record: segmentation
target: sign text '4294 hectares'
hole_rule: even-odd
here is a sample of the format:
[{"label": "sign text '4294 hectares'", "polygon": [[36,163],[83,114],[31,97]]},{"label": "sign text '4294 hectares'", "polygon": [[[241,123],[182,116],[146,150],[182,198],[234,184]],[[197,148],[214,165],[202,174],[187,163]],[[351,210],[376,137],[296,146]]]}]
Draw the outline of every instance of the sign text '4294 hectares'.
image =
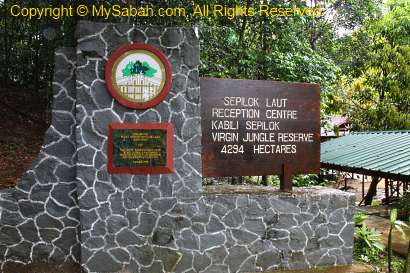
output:
[{"label": "sign text '4294 hectares'", "polygon": [[282,163],[291,164],[295,173],[304,173],[317,172],[319,164],[320,131],[319,86],[311,84],[291,83],[264,81],[201,79],[203,143],[203,171],[205,176],[253,175],[280,174]]}]

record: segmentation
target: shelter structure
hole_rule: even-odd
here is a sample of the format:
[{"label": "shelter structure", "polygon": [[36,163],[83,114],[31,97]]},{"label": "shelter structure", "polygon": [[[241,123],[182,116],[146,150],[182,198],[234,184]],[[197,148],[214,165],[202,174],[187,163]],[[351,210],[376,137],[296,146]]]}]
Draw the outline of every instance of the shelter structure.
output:
[{"label": "shelter structure", "polygon": [[[321,143],[321,167],[326,169],[339,171],[354,174],[361,174],[362,180],[363,199],[361,203],[366,202],[366,200],[374,195],[377,183],[383,179],[385,180],[385,202],[388,203],[394,195],[398,197],[410,188],[410,131],[377,131],[373,132],[359,132]],[[364,182],[365,176],[372,176],[372,182],[366,197],[364,194]]]},{"label": "shelter structure", "polygon": [[321,137],[322,141],[324,141],[338,137],[347,135],[350,133],[351,125],[349,124],[347,116],[343,115],[341,116],[332,116],[326,121],[327,123],[332,129],[327,128],[326,126],[322,126],[321,129]]}]

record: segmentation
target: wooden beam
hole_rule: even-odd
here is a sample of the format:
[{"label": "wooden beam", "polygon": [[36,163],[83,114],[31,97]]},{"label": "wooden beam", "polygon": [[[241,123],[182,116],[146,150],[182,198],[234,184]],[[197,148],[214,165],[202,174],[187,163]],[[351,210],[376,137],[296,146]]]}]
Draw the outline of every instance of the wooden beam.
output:
[{"label": "wooden beam", "polygon": [[410,181],[410,175],[397,174],[384,172],[377,171],[360,168],[344,166],[337,165],[326,163],[321,163],[321,168],[331,169],[346,172],[350,172],[358,174],[364,174],[364,175],[380,177],[387,178],[397,181]]},{"label": "wooden beam", "polygon": [[385,179],[385,196],[386,204],[389,204],[390,199],[389,196],[390,196],[389,193],[389,180],[387,179]]}]

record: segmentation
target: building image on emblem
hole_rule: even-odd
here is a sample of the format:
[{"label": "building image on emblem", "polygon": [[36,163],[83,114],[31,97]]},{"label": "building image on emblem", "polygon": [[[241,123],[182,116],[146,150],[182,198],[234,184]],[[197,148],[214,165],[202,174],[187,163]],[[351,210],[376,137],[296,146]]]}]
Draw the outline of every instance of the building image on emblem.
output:
[{"label": "building image on emblem", "polygon": [[137,102],[144,102],[149,101],[156,97],[161,91],[163,87],[165,78],[164,73],[165,70],[163,65],[159,59],[151,53],[144,51],[134,51],[120,59],[115,69],[115,83],[118,93],[125,98]]},{"label": "building image on emblem", "polygon": [[129,77],[124,77],[117,81],[117,85],[121,94],[125,97],[137,101],[146,101],[151,99],[157,96],[160,91],[160,79],[150,78],[145,76],[141,74],[137,74]]}]

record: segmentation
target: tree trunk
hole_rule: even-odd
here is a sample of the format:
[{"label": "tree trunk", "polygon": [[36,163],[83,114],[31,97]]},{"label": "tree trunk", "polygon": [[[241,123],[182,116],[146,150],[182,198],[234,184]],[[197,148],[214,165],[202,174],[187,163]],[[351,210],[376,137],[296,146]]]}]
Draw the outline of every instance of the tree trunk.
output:
[{"label": "tree trunk", "polygon": [[238,185],[243,184],[243,177],[241,176],[237,176],[239,177],[232,177],[231,182],[232,185]]},{"label": "tree trunk", "polygon": [[[242,45],[244,38],[247,22],[248,17],[244,15],[241,27],[241,30],[239,34],[239,46],[243,46]],[[248,9],[250,5],[250,1],[248,0],[246,2],[246,8]]]},{"label": "tree trunk", "polygon": [[38,93],[39,93],[40,85],[40,78],[39,80],[40,74],[40,50],[39,46],[40,41],[38,40],[37,42],[34,59],[34,90]]},{"label": "tree trunk", "polygon": [[391,269],[392,255],[392,235],[393,227],[391,223],[390,226],[388,237],[388,245],[387,249],[388,255],[388,273],[391,273]]},{"label": "tree trunk", "polygon": [[262,179],[261,184],[265,186],[268,186],[268,177],[266,176],[262,176]]},{"label": "tree trunk", "polygon": [[[244,16],[243,19],[239,35],[238,46],[238,48],[242,48],[247,24],[248,18],[247,16]],[[238,75],[241,75],[242,72],[245,73],[245,71],[243,71],[243,66],[239,65],[237,65],[237,69]],[[237,51],[239,52],[238,59],[242,59],[243,58],[242,53],[243,55],[243,51]],[[250,5],[250,1],[248,0],[246,1],[246,5],[247,9],[248,9]]]},{"label": "tree trunk", "polygon": [[319,34],[317,33],[317,29],[316,31],[313,25],[311,28],[312,29],[312,33],[310,35],[309,42],[312,50],[315,51],[316,49],[316,43],[318,39]]},{"label": "tree trunk", "polygon": [[373,197],[377,194],[377,186],[380,181],[379,177],[372,177],[372,179],[371,184],[367,193],[365,197],[365,205],[371,205],[372,201],[373,201]]},{"label": "tree trunk", "polygon": [[4,72],[4,86],[7,87],[8,85],[9,74],[9,70],[8,65],[10,64],[9,59],[10,54],[8,34],[8,17],[7,4],[8,0],[5,0],[3,4],[4,10],[4,26],[3,30],[4,48],[4,63],[5,65],[3,66]]}]

